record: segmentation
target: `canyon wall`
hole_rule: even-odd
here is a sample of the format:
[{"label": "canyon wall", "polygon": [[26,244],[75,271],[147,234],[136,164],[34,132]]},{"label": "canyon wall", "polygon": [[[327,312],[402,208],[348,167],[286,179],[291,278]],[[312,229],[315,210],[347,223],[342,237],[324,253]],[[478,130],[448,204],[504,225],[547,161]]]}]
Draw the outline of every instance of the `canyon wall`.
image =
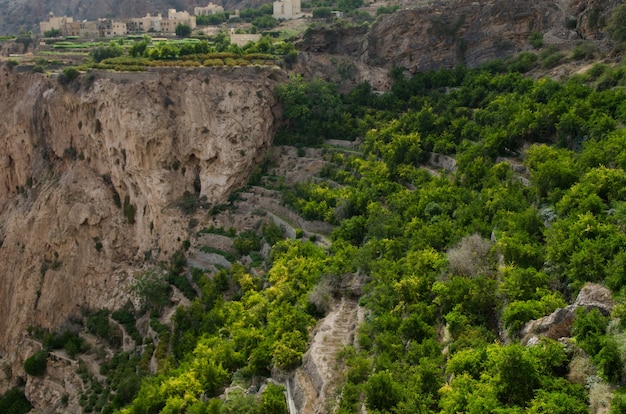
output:
[{"label": "canyon wall", "polygon": [[378,16],[371,25],[352,26],[340,20],[331,26],[320,25],[309,28],[297,46],[301,53],[297,71],[310,76],[319,76],[345,85],[369,81],[375,89],[385,90],[390,84],[381,74],[394,67],[402,67],[413,73],[444,68],[452,68],[460,64],[475,67],[495,59],[504,59],[522,51],[535,51],[530,40],[532,36],[538,34],[542,36],[544,45],[570,50],[579,42],[586,40],[592,41],[599,52],[606,53],[613,47],[605,32],[613,9],[619,2],[612,0],[529,0],[512,2],[503,0],[479,1],[465,0],[434,1],[428,4],[407,2],[396,13]]},{"label": "canyon wall", "polygon": [[272,92],[276,82],[283,79],[283,73],[276,68],[171,69],[134,73],[90,72],[66,85],[42,74],[18,74],[4,66],[0,66],[0,210],[0,366],[0,392],[24,378],[23,364],[27,326],[58,329],[86,309],[119,308],[129,301],[129,283],[135,273],[169,257],[188,236],[189,220],[177,206],[183,196],[206,200],[207,205],[224,202],[231,191],[243,185],[271,142],[276,127],[279,108]]}]

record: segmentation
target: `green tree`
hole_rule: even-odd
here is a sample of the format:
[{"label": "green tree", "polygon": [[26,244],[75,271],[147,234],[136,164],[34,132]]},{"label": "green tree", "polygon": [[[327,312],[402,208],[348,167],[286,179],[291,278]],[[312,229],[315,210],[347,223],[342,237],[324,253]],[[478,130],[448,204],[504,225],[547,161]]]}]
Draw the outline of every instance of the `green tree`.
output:
[{"label": "green tree", "polygon": [[145,38],[140,41],[136,42],[130,47],[129,51],[129,55],[133,57],[139,57],[144,56],[145,52],[146,52],[147,48],[151,41],[149,38],[143,37]]},{"label": "green tree", "polygon": [[317,18],[321,19],[324,18],[328,18],[332,16],[332,12],[331,14],[332,9],[329,7],[317,7],[312,10],[312,14],[313,18]]},{"label": "green tree", "polygon": [[389,411],[395,407],[402,399],[402,386],[394,380],[390,372],[386,371],[381,371],[375,373],[371,376],[366,384],[366,403],[367,407],[373,410]]},{"label": "green tree", "polygon": [[535,390],[540,386],[539,376],[535,362],[530,356],[525,348],[518,344],[514,344],[507,346],[491,346],[488,351],[489,356],[487,364],[492,366],[490,370],[493,374],[493,383],[497,393],[498,399],[503,403],[511,406],[515,405],[523,407],[533,398]]},{"label": "green tree", "polygon": [[123,55],[124,51],[122,47],[117,43],[115,41],[111,41],[108,46],[102,46],[104,45],[99,46],[92,50],[90,54],[95,62],[98,63],[105,59],[111,58]]},{"label": "green tree", "polygon": [[270,382],[267,386],[261,397],[261,409],[263,413],[270,414],[287,414],[287,404],[284,393],[284,387],[275,384]]},{"label": "green tree", "polygon": [[179,37],[186,37],[190,36],[192,31],[191,27],[187,24],[182,23],[178,23],[176,27],[175,28],[175,34]]},{"label": "green tree", "polygon": [[7,391],[4,395],[0,396],[0,412],[10,414],[25,414],[31,411],[33,407],[25,396],[23,391],[16,387],[11,389]]},{"label": "green tree", "polygon": [[607,28],[608,33],[613,40],[617,42],[622,42],[626,41],[626,4],[620,4],[613,9]]},{"label": "green tree", "polygon": [[48,351],[43,350],[39,350],[25,360],[24,365],[24,369],[27,374],[34,376],[43,376],[45,372],[46,368],[48,355]]},{"label": "green tree", "polygon": [[51,29],[49,30],[44,32],[44,36],[47,37],[57,37],[61,36],[61,31],[58,29]]},{"label": "green tree", "polygon": [[170,288],[164,273],[156,269],[150,269],[134,277],[131,287],[132,292],[137,299],[141,310],[144,311],[148,310],[157,312],[169,303]]}]

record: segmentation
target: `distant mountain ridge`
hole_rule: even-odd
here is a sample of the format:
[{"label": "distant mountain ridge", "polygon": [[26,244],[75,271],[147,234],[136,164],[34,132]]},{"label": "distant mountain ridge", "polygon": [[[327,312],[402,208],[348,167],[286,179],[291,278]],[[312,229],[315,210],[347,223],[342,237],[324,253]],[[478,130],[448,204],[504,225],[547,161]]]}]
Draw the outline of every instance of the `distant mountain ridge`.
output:
[{"label": "distant mountain ridge", "polygon": [[[79,21],[85,19],[92,20],[103,17],[116,18],[126,18],[143,16],[147,13],[166,13],[168,9],[186,10],[192,13],[194,8],[198,6],[206,6],[210,0],[147,0],[143,1],[125,0],[107,0],[103,1],[93,0],[0,0],[0,35],[15,34],[32,30],[34,34],[39,32],[39,22],[47,19],[50,12],[58,16],[68,15]],[[227,10],[241,9],[269,2],[265,0],[213,0],[213,3],[221,5]]]}]

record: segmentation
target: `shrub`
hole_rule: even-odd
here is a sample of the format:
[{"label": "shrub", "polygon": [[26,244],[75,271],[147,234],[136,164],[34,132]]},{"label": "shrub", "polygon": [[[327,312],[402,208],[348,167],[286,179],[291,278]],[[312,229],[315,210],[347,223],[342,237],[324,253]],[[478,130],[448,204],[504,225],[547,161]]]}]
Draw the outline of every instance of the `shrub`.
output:
[{"label": "shrub", "polygon": [[31,411],[32,407],[30,403],[26,398],[24,394],[20,389],[16,387],[9,390],[4,395],[0,396],[0,412],[4,413],[19,414],[25,414]]},{"label": "shrub", "polygon": [[140,308],[143,311],[149,310],[159,312],[165,306],[169,304],[170,289],[169,284],[162,272],[152,269],[141,274],[137,275],[133,281],[131,289],[136,298],[138,299]]},{"label": "shrub", "polygon": [[332,9],[329,7],[321,7],[317,8],[312,9],[312,17],[317,19],[318,18],[328,18],[332,16]]},{"label": "shrub", "polygon": [[470,276],[476,276],[489,274],[492,268],[493,256],[491,251],[492,243],[488,240],[484,239],[478,234],[473,234],[462,239],[454,248],[450,249],[447,253],[450,273],[455,275]]},{"label": "shrub", "polygon": [[543,44],[543,37],[542,33],[538,32],[532,32],[531,36],[530,37],[530,42],[532,46],[536,49],[542,48]]},{"label": "shrub", "polygon": [[178,37],[188,37],[191,33],[192,30],[190,26],[186,24],[180,23],[175,27],[175,32]]},{"label": "shrub", "polygon": [[611,39],[617,42],[622,42],[626,41],[626,4],[621,4],[613,9],[613,11],[607,27],[607,30]]},{"label": "shrub", "polygon": [[541,55],[541,67],[548,69],[553,68],[559,65],[562,61],[565,55],[557,49],[552,47],[545,50]]},{"label": "shrub", "polygon": [[110,42],[109,46],[100,46],[95,48],[91,53],[91,55],[95,63],[99,63],[105,59],[121,56],[124,52],[121,46],[120,46],[114,42]]},{"label": "shrub", "polygon": [[25,360],[24,369],[27,374],[34,376],[43,376],[45,372],[47,363],[48,352],[44,350],[40,350]]},{"label": "shrub", "polygon": [[576,45],[572,52],[572,59],[578,60],[589,59],[594,58],[595,46],[592,42],[581,42],[580,44]]},{"label": "shrub", "polygon": [[80,72],[74,67],[68,67],[63,70],[62,77],[60,78],[64,79],[66,83],[68,83],[74,80],[79,76]]},{"label": "shrub", "polygon": [[98,336],[103,339],[106,339],[110,337],[112,333],[112,328],[110,324],[108,319],[109,311],[105,309],[101,309],[87,318],[86,329],[91,333]]},{"label": "shrub", "polygon": [[135,223],[135,219],[136,209],[134,205],[130,203],[130,198],[127,194],[127,196],[125,196],[123,209],[125,218],[129,224],[133,224]]},{"label": "shrub", "polygon": [[273,383],[268,383],[266,388],[261,397],[261,404],[262,412],[267,413],[271,413],[280,414],[288,412],[287,407],[287,403],[285,397],[284,391],[284,387]]},{"label": "shrub", "polygon": [[377,8],[376,14],[377,16],[385,14],[392,14],[396,12],[400,7],[399,5],[392,5],[388,6],[382,6]]},{"label": "shrub", "polygon": [[251,231],[247,231],[240,234],[234,241],[234,247],[240,255],[246,255],[252,251],[258,251],[261,246],[259,238],[255,233]]}]

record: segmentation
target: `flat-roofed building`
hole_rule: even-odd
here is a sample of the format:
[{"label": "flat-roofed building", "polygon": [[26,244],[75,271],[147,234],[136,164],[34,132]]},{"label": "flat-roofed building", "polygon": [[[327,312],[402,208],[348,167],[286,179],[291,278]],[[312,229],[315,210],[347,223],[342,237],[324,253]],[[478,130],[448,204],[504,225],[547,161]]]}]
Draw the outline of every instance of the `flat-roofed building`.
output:
[{"label": "flat-roofed building", "polygon": [[194,10],[194,15],[198,16],[199,15],[210,15],[224,12],[224,8],[221,6],[214,4],[211,1],[207,6],[203,7],[195,7]]},{"label": "flat-roofed building", "polygon": [[301,0],[281,0],[273,2],[273,17],[277,19],[294,19],[298,18],[302,16],[301,9]]},{"label": "flat-roofed building", "polygon": [[54,12],[50,12],[48,21],[40,22],[40,29],[41,35],[48,31],[53,30],[59,30],[62,35],[67,35],[65,24],[73,22],[73,18],[65,16],[59,17],[54,16]]}]

